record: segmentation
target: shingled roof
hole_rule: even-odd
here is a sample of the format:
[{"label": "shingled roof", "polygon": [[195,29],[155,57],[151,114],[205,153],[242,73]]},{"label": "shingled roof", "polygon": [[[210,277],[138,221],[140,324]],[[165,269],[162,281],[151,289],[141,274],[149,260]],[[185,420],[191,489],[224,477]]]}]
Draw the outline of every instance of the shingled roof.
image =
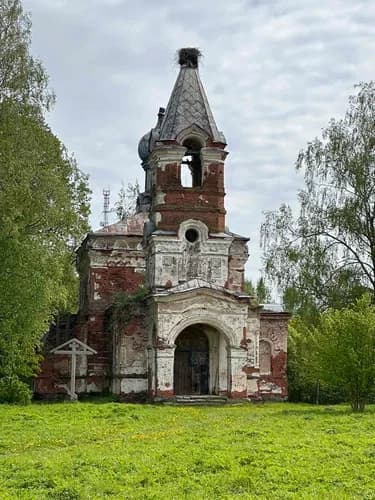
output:
[{"label": "shingled roof", "polygon": [[143,236],[144,223],[148,220],[148,215],[142,212],[128,217],[129,218],[120,220],[115,223],[103,227],[95,231],[93,234],[98,235],[122,235]]},{"label": "shingled roof", "polygon": [[218,129],[212,113],[199,75],[198,66],[199,50],[193,49],[180,49],[179,56],[180,71],[171,95],[160,130],[159,140],[175,140],[179,133],[190,126],[195,125],[207,133],[210,138],[215,142],[226,143],[225,137]]}]

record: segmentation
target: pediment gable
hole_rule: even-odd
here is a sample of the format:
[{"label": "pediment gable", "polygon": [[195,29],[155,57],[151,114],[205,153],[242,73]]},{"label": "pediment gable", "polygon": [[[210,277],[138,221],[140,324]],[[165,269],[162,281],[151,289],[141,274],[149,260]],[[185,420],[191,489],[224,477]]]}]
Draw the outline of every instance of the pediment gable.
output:
[{"label": "pediment gable", "polygon": [[205,280],[196,278],[167,289],[153,293],[153,297],[157,299],[174,300],[172,301],[183,300],[187,296],[191,297],[193,295],[205,295],[218,297],[219,296],[228,300],[239,301],[237,300],[247,301],[250,297],[246,294],[238,293]]}]

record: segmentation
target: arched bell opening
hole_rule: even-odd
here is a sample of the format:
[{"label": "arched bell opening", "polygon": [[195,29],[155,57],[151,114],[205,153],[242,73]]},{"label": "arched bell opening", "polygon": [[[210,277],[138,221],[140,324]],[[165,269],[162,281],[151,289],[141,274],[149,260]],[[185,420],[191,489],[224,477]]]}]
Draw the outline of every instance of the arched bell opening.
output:
[{"label": "arched bell opening", "polygon": [[202,174],[201,151],[202,146],[198,140],[194,138],[188,138],[183,142],[183,146],[187,148],[184,156],[181,163],[181,182],[183,187],[198,187],[202,185]]},{"label": "arched bell opening", "polygon": [[174,355],[174,394],[179,395],[196,395],[219,394],[227,394],[228,390],[228,367],[227,342],[223,335],[217,330],[209,325],[201,324],[194,324],[184,329],[177,337],[175,341],[176,348]]}]

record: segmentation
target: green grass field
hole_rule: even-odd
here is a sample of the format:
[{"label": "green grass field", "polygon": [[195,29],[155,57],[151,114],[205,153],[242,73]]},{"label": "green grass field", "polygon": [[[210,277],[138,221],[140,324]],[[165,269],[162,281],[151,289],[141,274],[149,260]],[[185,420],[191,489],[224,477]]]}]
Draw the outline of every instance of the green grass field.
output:
[{"label": "green grass field", "polygon": [[321,498],[343,499],[348,498],[375,499],[375,406],[369,407],[364,414],[352,414],[346,406],[318,407],[285,403],[214,407],[186,407],[127,405],[115,403],[62,403],[58,404],[36,404],[26,407],[0,405],[0,499],[85,499],[108,498],[134,499],[233,498]]}]

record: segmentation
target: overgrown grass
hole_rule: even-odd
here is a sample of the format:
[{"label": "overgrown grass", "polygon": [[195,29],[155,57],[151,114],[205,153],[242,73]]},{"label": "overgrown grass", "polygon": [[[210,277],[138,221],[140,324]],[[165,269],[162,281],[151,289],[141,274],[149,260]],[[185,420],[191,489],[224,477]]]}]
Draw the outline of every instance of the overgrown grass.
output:
[{"label": "overgrown grass", "polygon": [[268,404],[216,407],[177,407],[129,405],[114,403],[33,404],[29,407],[0,406],[0,499],[85,499],[108,498],[135,499],[298,498],[375,499],[375,406],[370,406],[364,414],[352,414],[346,406],[318,407],[298,404]]}]

